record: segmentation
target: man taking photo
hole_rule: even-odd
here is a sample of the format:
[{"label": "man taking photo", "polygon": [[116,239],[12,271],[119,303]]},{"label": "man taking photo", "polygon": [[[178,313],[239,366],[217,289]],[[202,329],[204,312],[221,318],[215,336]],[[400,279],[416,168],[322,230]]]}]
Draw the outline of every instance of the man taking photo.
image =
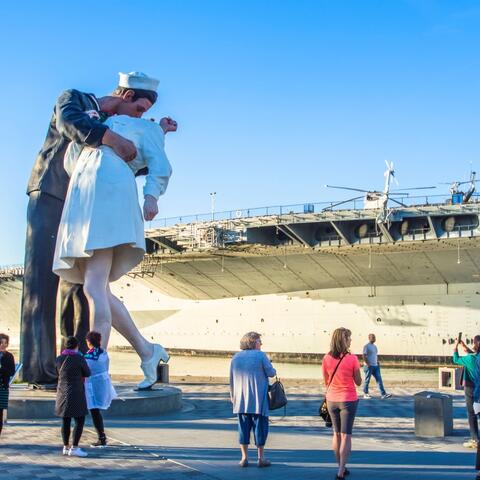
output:
[{"label": "man taking photo", "polygon": [[[476,370],[476,365],[477,357],[480,345],[480,335],[476,335],[473,340],[473,349],[470,349],[463,341],[457,338],[454,346],[453,363],[464,367],[463,376],[463,381],[470,434],[471,438],[462,444],[467,448],[477,448],[479,438],[478,421],[473,406]],[[459,345],[461,345],[466,355],[460,356],[458,352]]]}]

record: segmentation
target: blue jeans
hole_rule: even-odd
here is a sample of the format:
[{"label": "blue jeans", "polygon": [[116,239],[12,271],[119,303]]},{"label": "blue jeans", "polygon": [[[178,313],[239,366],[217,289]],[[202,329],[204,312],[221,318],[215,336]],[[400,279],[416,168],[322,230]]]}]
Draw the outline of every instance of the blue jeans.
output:
[{"label": "blue jeans", "polygon": [[368,394],[369,384],[372,376],[374,377],[377,383],[379,389],[381,393],[381,395],[385,395],[386,393],[383,383],[380,370],[380,366],[364,366],[365,377],[364,384],[363,388],[364,394]]},{"label": "blue jeans", "polygon": [[257,447],[261,447],[265,445],[268,436],[269,424],[269,418],[265,416],[257,414],[238,414],[238,421],[239,443],[242,445],[248,445],[250,442],[250,436],[252,428],[254,432],[255,444]]},{"label": "blue jeans", "polygon": [[464,387],[465,398],[469,424],[469,428],[472,440],[478,441],[479,439],[478,421],[477,416],[474,412],[473,406],[474,400],[474,387],[468,384],[465,384]]}]

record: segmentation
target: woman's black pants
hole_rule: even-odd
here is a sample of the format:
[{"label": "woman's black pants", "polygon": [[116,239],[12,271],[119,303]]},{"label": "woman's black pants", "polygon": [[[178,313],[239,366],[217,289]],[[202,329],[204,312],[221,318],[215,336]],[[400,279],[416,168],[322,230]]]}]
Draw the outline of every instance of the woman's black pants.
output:
[{"label": "woman's black pants", "polygon": [[96,430],[99,438],[104,438],[105,436],[103,418],[100,409],[90,409],[90,411],[92,418],[93,423]]},{"label": "woman's black pants", "polygon": [[[78,446],[80,439],[82,435],[85,421],[85,416],[80,417],[74,417],[75,425],[73,431],[73,441],[72,446],[77,447]],[[64,417],[63,420],[61,431],[64,446],[70,445],[69,444],[71,425],[71,421],[72,417]]]}]

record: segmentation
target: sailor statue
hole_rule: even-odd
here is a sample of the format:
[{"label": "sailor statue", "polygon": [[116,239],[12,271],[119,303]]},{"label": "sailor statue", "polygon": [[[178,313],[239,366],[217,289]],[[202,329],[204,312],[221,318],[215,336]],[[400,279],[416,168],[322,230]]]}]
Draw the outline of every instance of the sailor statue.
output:
[{"label": "sailor statue", "polygon": [[[21,319],[21,357],[23,365],[23,379],[31,384],[46,385],[56,383],[57,375],[55,366],[56,346],[55,321],[59,276],[52,271],[55,249],[57,245],[56,263],[62,267],[71,262],[92,279],[89,259],[95,259],[109,248],[112,256],[124,248],[118,245],[128,244],[136,259],[127,261],[115,273],[123,272],[142,258],[145,247],[143,235],[143,219],[139,217],[138,198],[130,208],[135,214],[128,221],[129,235],[106,239],[108,246],[93,242],[91,238],[76,238],[75,248],[65,240],[69,235],[79,233],[71,229],[82,220],[99,225],[98,205],[86,202],[86,197],[79,194],[79,183],[72,185],[64,164],[65,151],[76,152],[68,157],[76,161],[70,173],[77,178],[82,174],[77,167],[90,171],[92,181],[88,186],[89,190],[108,191],[109,175],[114,176],[121,172],[129,201],[133,201],[134,173],[142,167],[153,167],[146,179],[144,215],[147,220],[158,212],[157,199],[165,190],[171,170],[163,150],[163,139],[166,132],[176,130],[176,123],[168,118],[161,119],[160,126],[140,118],[156,102],[158,81],[140,72],[121,73],[118,86],[111,95],[99,98],[94,95],[76,90],[66,90],[57,99],[44,143],[36,159],[27,188],[29,196],[25,264]],[[82,288],[85,278],[61,273],[70,269],[60,268],[57,272],[60,276],[61,333],[63,337],[75,334],[83,344],[86,332],[92,328],[101,330],[108,343],[107,326],[112,317],[98,318],[97,292]],[[146,377],[140,386],[147,387],[156,381],[156,362],[168,360],[168,355],[161,346],[144,342],[125,309],[120,314],[129,321],[119,323],[117,311],[113,312],[119,331],[137,345]],[[117,189],[119,196],[109,198],[110,202],[124,202],[116,206],[116,212],[124,208],[126,193]],[[109,279],[113,278],[109,269],[100,273]],[[94,215],[88,220],[85,216],[87,210]],[[141,140],[145,140],[149,147],[145,149]],[[106,232],[98,230],[95,234],[101,236]],[[98,263],[91,262],[98,273]],[[64,211],[65,199],[70,208]],[[84,218],[74,217],[83,213]]]}]

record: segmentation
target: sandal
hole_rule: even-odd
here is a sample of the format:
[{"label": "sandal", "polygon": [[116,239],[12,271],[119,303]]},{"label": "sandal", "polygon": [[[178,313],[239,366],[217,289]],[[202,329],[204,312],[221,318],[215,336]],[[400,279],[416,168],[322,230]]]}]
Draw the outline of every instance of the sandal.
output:
[{"label": "sandal", "polygon": [[264,459],[260,459],[262,460],[258,460],[257,465],[260,468],[268,467],[272,465],[271,464],[270,460]]},{"label": "sandal", "polygon": [[345,466],[344,469],[343,476],[336,475],[335,480],[345,480],[346,476],[350,474],[350,472]]},{"label": "sandal", "polygon": [[243,459],[239,462],[239,466],[243,468],[248,467],[249,464],[248,459]]}]

